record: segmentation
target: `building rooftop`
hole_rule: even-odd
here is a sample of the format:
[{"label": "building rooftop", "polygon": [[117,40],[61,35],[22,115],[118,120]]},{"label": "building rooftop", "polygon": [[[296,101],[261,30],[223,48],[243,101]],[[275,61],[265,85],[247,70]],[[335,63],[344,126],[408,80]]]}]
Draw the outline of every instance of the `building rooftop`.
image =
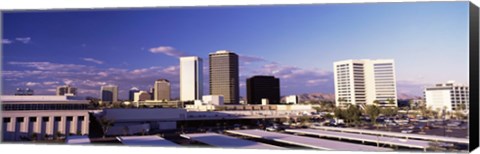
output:
[{"label": "building rooftop", "polygon": [[65,96],[47,95],[2,95],[0,99],[3,103],[4,101],[15,102],[23,102],[27,101],[38,102],[50,101],[48,102],[57,101],[74,101],[83,100],[83,99],[79,97],[69,96]]},{"label": "building rooftop", "polygon": [[287,149],[285,148],[276,146],[263,143],[246,140],[215,133],[199,133],[195,134],[182,134],[181,136],[186,138],[204,143],[214,146],[218,147],[231,148],[242,148],[263,149]]},{"label": "building rooftop", "polygon": [[163,138],[155,135],[152,135],[148,136],[121,136],[116,138],[125,145],[134,146],[166,146],[175,147],[179,146],[178,144],[174,143]]},{"label": "building rooftop", "polygon": [[223,54],[236,54],[234,52],[227,50],[218,50],[218,51],[211,53],[210,54],[210,55]]}]

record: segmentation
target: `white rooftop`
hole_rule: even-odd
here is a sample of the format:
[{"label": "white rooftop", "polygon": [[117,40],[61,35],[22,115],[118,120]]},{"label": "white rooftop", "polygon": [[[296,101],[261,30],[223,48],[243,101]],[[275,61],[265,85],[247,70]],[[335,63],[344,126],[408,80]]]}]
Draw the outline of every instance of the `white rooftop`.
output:
[{"label": "white rooftop", "polygon": [[90,144],[91,142],[88,136],[68,136],[66,140],[66,143],[69,144]]},{"label": "white rooftop", "polygon": [[179,145],[170,141],[164,139],[164,138],[154,135],[151,135],[147,136],[125,136],[117,137],[117,139],[125,145],[148,146],[169,146],[174,147],[179,146]]},{"label": "white rooftop", "polygon": [[372,130],[367,130],[351,128],[345,128],[331,127],[319,126],[315,126],[311,127],[316,129],[331,130],[345,132],[364,133],[369,134],[380,135],[396,137],[407,138],[411,138],[427,140],[436,141],[442,141],[446,142],[461,143],[468,144],[470,139],[464,138],[447,137],[441,136],[428,135],[414,134],[410,134],[395,132],[391,132]]},{"label": "white rooftop", "polygon": [[66,96],[48,95],[2,95],[0,98],[1,101],[65,101],[76,100],[80,100],[79,97]]},{"label": "white rooftop", "polygon": [[328,137],[333,137],[342,139],[346,139],[360,141],[364,141],[384,144],[388,144],[406,147],[413,148],[425,149],[429,147],[429,141],[410,139],[405,139],[390,137],[385,137],[373,135],[369,135],[352,133],[338,132],[334,131],[330,131],[311,129],[287,129],[286,132],[312,135]]},{"label": "white rooftop", "polygon": [[339,141],[335,141],[331,140],[300,136],[295,135],[264,131],[262,130],[230,130],[225,132],[234,134],[252,137],[256,138],[260,138],[274,141],[279,142],[290,144],[306,147],[325,150],[332,150],[355,151],[392,151],[392,149],[373,146],[369,146],[365,145],[350,143]]},{"label": "white rooftop", "polygon": [[208,144],[214,146],[218,147],[233,148],[241,148],[262,149],[287,149],[285,148],[271,145],[252,141],[237,138],[224,135],[215,133],[199,133],[195,134],[184,134],[180,136],[193,140]]}]

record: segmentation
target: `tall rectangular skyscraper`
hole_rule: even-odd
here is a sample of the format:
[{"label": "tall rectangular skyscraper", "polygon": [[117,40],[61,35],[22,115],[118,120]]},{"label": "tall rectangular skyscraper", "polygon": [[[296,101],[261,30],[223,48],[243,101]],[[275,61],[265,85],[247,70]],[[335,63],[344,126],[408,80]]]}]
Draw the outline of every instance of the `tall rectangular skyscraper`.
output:
[{"label": "tall rectangular skyscraper", "polygon": [[106,85],[108,86],[101,86],[101,99],[102,103],[110,103],[117,102],[118,100],[118,86],[110,85]]},{"label": "tall rectangular skyscraper", "polygon": [[247,81],[247,103],[250,104],[262,104],[262,99],[267,99],[270,105],[271,104],[279,104],[280,102],[280,81],[279,79],[274,77],[275,76],[253,76],[255,77],[248,78]]},{"label": "tall rectangular skyscraper", "polygon": [[203,60],[200,58],[195,56],[191,56],[189,57],[181,57],[180,60],[180,100],[182,101],[186,101],[201,100],[203,95]]},{"label": "tall rectangular skyscraper", "polygon": [[344,106],[348,104],[364,105],[369,104],[376,104],[380,106],[397,106],[397,96],[394,60],[390,59],[383,59],[375,60],[364,59],[360,60],[347,60],[334,62],[334,74],[335,92],[336,106]]},{"label": "tall rectangular skyscraper", "polygon": [[155,81],[154,88],[154,100],[159,101],[169,101],[170,99],[170,82],[168,80],[164,79],[159,79]]},{"label": "tall rectangular skyscraper", "polygon": [[232,52],[224,50],[221,50],[216,52],[209,55],[209,66],[210,80],[209,84],[210,95],[220,95],[224,97],[224,104],[239,104],[239,64],[238,55]]}]

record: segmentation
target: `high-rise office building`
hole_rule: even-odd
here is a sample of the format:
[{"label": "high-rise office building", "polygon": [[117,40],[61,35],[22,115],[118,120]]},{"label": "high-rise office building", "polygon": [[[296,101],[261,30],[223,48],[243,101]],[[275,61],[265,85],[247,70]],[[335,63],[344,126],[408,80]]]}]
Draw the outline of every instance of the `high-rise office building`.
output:
[{"label": "high-rise office building", "polygon": [[334,73],[335,93],[336,105],[343,107],[349,104],[359,105],[374,104],[381,106],[397,106],[396,81],[394,60],[388,59],[370,60],[365,59],[361,60],[347,60],[334,62]]},{"label": "high-rise office building", "polygon": [[238,55],[232,52],[223,50],[217,52],[209,54],[209,67],[210,83],[209,81],[210,89],[210,95],[220,95],[224,97],[225,104],[239,104],[239,64]]},{"label": "high-rise office building", "polygon": [[149,93],[151,97],[151,100],[155,100],[154,96],[155,90],[155,89],[156,88],[153,87],[149,88]]},{"label": "high-rise office building", "polygon": [[279,79],[274,77],[275,76],[254,76],[252,77],[247,79],[247,103],[250,104],[262,104],[262,99],[266,99],[269,105],[270,104],[280,104],[280,81]]},{"label": "high-rise office building", "polygon": [[155,81],[154,88],[154,100],[159,101],[169,101],[170,99],[170,82],[168,80],[164,79],[159,79]]},{"label": "high-rise office building", "polygon": [[59,96],[69,95],[70,96],[75,96],[77,93],[77,88],[73,87],[69,85],[66,85],[62,86],[58,86],[56,89],[56,95]]},{"label": "high-rise office building", "polygon": [[107,85],[105,86],[101,86],[101,99],[102,103],[113,103],[118,101],[118,86],[112,85]]},{"label": "high-rise office building", "polygon": [[180,100],[183,101],[187,101],[200,100],[202,99],[203,91],[203,62],[201,58],[194,56],[190,56],[192,57],[181,57],[180,60]]},{"label": "high-rise office building", "polygon": [[135,93],[141,91],[136,87],[132,87],[129,91],[129,101],[133,101],[134,99],[134,95]]},{"label": "high-rise office building", "polygon": [[433,87],[429,87],[425,88],[424,93],[427,107],[431,107],[435,110],[439,109],[440,110],[446,109],[447,111],[464,110],[469,111],[469,88],[468,86],[456,83],[453,81],[448,81],[447,83],[437,84]]}]

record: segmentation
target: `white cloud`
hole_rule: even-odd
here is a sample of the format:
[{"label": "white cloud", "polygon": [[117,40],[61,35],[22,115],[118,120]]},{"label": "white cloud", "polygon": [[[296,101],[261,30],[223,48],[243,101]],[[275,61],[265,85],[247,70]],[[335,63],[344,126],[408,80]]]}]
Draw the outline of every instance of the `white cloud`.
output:
[{"label": "white cloud", "polygon": [[30,87],[35,86],[37,86],[41,84],[37,82],[28,82],[26,83],[25,84],[25,85]]},{"label": "white cloud", "polygon": [[57,81],[46,81],[42,83],[44,84],[42,85],[47,85],[47,86],[51,85],[55,85],[60,83]]},{"label": "white cloud", "polygon": [[91,67],[83,65],[71,64],[62,64],[47,62],[18,62],[15,61],[7,63],[11,65],[16,65],[26,67],[34,68],[39,70],[48,71],[65,71],[80,70],[78,71],[84,70]]},{"label": "white cloud", "polygon": [[27,44],[31,42],[31,38],[29,37],[20,37],[16,38],[16,40],[22,43]]},{"label": "white cloud", "polygon": [[8,39],[2,39],[2,44],[9,44],[13,43],[13,41]]},{"label": "white cloud", "polygon": [[152,53],[160,53],[170,56],[174,57],[178,57],[185,56],[186,54],[182,52],[177,50],[173,47],[169,46],[158,46],[160,47],[151,48],[148,50]]},{"label": "white cloud", "polygon": [[239,60],[241,64],[249,64],[255,62],[265,62],[267,61],[263,58],[255,56],[241,55],[239,55]]},{"label": "white cloud", "polygon": [[63,82],[67,85],[71,85],[73,82],[73,80],[69,79],[64,79]]},{"label": "white cloud", "polygon": [[98,64],[102,64],[105,62],[92,58],[83,58],[84,61],[91,62]]}]

